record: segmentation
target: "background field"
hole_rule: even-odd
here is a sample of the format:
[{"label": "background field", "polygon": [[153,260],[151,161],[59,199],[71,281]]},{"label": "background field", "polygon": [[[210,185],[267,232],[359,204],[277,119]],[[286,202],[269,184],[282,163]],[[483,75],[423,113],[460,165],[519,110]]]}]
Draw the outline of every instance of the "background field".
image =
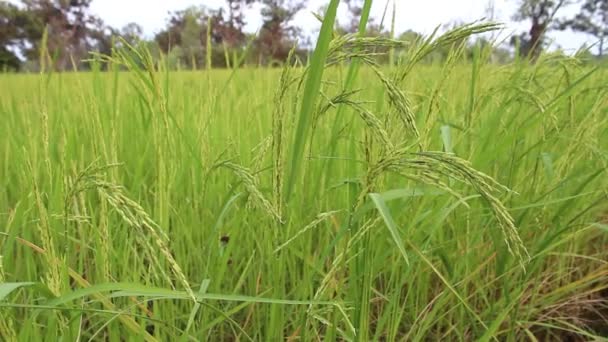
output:
[{"label": "background field", "polygon": [[[607,335],[608,311],[607,217],[608,107],[605,68],[581,65],[575,58],[543,56],[537,64],[490,65],[480,54],[473,61],[457,58],[444,64],[416,66],[403,82],[393,80],[403,69],[382,68],[385,83],[371,67],[362,67],[351,88],[360,91],[353,94],[342,90],[349,66],[339,64],[325,70],[321,93],[314,107],[293,188],[284,185],[293,168],[292,158],[303,91],[299,80],[306,69],[254,69],[143,73],[122,71],[28,75],[0,75],[0,254],[2,258],[0,297],[0,336],[5,340],[80,339],[174,340],[178,338],[217,340],[509,340],[593,340]],[[402,104],[415,114],[419,140],[399,113]],[[496,199],[503,202],[524,245],[517,242]],[[502,189],[472,169],[485,173],[512,191]]]}]

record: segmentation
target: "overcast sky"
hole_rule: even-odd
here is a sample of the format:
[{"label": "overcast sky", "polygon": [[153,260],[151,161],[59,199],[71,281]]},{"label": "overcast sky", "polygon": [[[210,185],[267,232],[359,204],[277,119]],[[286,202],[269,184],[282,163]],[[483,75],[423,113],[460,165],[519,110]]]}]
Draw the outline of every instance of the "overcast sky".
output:
[{"label": "overcast sky", "polygon": [[[169,12],[185,8],[192,5],[203,5],[209,8],[218,8],[224,4],[223,0],[93,0],[91,7],[92,11],[103,19],[107,24],[119,28],[130,22],[136,22],[142,26],[146,35],[150,37],[164,26]],[[397,32],[402,32],[409,29],[424,33],[429,33],[438,25],[459,21],[470,21],[480,19],[486,16],[486,9],[490,0],[395,0],[397,8],[396,23]],[[528,23],[515,23],[511,21],[518,0],[494,0],[495,20],[505,23],[506,27],[502,35],[510,34],[528,29]],[[594,39],[584,34],[567,32],[551,32],[548,37],[553,41],[552,48],[560,46],[567,52],[573,52],[585,42],[594,43]],[[327,4],[329,0],[308,0],[308,7],[296,16],[295,24],[303,28],[305,33],[309,36],[314,36],[320,25],[311,13]],[[255,7],[247,11],[247,31],[255,33],[261,22],[259,12]],[[392,7],[392,0],[377,0],[373,2],[372,15],[379,23],[387,1],[391,1],[387,18],[391,18]],[[346,21],[346,6],[341,5],[338,20]],[[575,8],[566,8],[561,10],[558,16],[570,15],[575,12]]]}]

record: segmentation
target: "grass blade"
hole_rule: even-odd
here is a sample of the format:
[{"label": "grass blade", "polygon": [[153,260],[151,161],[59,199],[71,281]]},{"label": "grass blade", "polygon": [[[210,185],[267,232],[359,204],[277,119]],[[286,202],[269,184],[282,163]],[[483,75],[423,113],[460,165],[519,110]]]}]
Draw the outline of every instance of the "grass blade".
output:
[{"label": "grass blade", "polygon": [[305,86],[295,133],[293,148],[291,155],[291,159],[289,175],[285,187],[285,201],[289,202],[293,188],[300,171],[300,166],[308,133],[310,129],[310,123],[320,88],[330,42],[332,39],[333,29],[339,0],[332,0],[327,8],[318,38],[317,44],[313,54]]},{"label": "grass blade", "polygon": [[386,225],[389,231],[394,242],[403,258],[405,262],[409,265],[409,260],[404,246],[401,239],[397,226],[392,217],[386,204],[380,195],[376,193],[372,193],[368,195],[372,200],[378,210]]},{"label": "grass blade", "polygon": [[1,283],[0,286],[0,301],[4,300],[11,293],[16,290],[23,287],[28,287],[33,285],[37,283],[31,282],[15,282],[13,283]]}]

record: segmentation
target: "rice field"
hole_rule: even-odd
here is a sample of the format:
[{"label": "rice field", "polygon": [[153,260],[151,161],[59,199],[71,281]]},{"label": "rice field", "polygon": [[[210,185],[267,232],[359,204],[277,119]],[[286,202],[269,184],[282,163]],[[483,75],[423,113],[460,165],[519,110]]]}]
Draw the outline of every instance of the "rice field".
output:
[{"label": "rice field", "polygon": [[462,48],[455,47],[444,64],[419,63],[432,49],[489,27],[480,25],[457,29],[414,46],[390,67],[372,63],[375,47],[399,48],[399,43],[387,39],[337,38],[318,51],[308,65],[290,64],[281,69],[252,68],[169,72],[140,49],[119,51],[105,59],[111,68],[102,72],[99,57],[92,72],[0,75],[0,339],[6,341],[62,340],[153,341],[436,341],[514,341],[601,340],[608,337],[608,103],[605,67],[586,64],[573,57],[546,54],[533,64],[518,60],[508,65],[490,64],[489,49],[478,49],[472,58],[464,58]]}]

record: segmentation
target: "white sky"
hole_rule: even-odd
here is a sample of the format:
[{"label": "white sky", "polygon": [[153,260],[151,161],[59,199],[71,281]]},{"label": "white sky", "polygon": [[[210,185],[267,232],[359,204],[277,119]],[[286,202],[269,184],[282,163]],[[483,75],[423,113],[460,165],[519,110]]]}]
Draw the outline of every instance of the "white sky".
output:
[{"label": "white sky", "polygon": [[[93,0],[91,7],[92,12],[98,15],[109,25],[119,28],[130,22],[135,22],[143,26],[145,35],[150,37],[164,26],[168,16],[168,12],[185,8],[191,5],[203,5],[209,8],[218,8],[224,4],[223,0]],[[438,25],[459,21],[465,22],[480,19],[486,16],[486,9],[490,0],[395,0],[397,6],[396,27],[397,32],[402,32],[408,29],[412,29],[418,32],[429,33]],[[507,24],[502,36],[528,29],[528,23],[515,23],[510,19],[519,0],[494,0],[495,14],[495,20]],[[548,37],[553,41],[552,48],[561,47],[567,52],[573,52],[585,42],[590,44],[594,43],[594,39],[588,35],[566,31],[562,32],[552,31]],[[309,36],[314,37],[320,25],[310,11],[318,11],[328,0],[308,0],[308,7],[296,16],[295,24],[303,28],[305,33]],[[391,1],[385,25],[389,25],[392,9],[392,0],[374,0],[372,10],[372,15],[379,23],[387,1]],[[258,29],[261,21],[259,11],[254,8],[246,12],[247,31],[254,32]],[[346,6],[341,4],[338,20],[346,21]],[[571,15],[577,9],[565,8],[559,11],[558,16]]]}]

